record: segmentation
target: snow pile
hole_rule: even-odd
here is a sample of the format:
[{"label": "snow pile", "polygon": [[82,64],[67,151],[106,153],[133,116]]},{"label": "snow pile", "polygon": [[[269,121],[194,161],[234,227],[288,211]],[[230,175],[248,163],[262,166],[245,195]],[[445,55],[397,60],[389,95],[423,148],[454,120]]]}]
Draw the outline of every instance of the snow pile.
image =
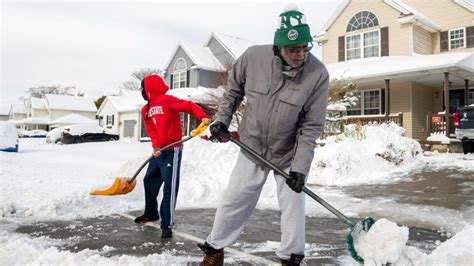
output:
[{"label": "snow pile", "polygon": [[308,183],[328,185],[350,185],[364,183],[378,182],[382,180],[387,180],[392,176],[394,171],[401,171],[409,169],[417,163],[422,152],[420,144],[416,141],[410,138],[404,137],[405,130],[394,123],[387,124],[358,126],[353,124],[346,126],[344,133],[339,135],[328,138],[324,146],[316,149],[311,170],[311,174]]},{"label": "snow pile", "polygon": [[409,231],[407,227],[403,226],[399,226],[395,223],[384,219],[380,219],[372,226],[368,232],[361,231],[360,236],[355,241],[355,247],[359,256],[364,257],[364,265],[385,265],[389,264],[396,265],[414,265],[418,266],[429,265],[473,265],[474,259],[472,237],[474,234],[474,226],[469,226],[452,238],[439,245],[432,253],[428,255],[423,253],[414,247],[405,245],[407,244]]},{"label": "snow pile", "polygon": [[18,133],[14,123],[10,122],[8,122],[0,121],[0,149],[16,148],[15,147],[17,143],[18,145]]}]

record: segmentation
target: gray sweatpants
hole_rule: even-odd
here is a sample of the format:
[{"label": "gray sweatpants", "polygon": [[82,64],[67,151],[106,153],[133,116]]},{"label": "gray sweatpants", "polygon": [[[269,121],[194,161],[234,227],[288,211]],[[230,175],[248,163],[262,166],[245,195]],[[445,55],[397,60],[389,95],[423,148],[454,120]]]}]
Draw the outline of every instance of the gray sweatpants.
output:
[{"label": "gray sweatpants", "polygon": [[[216,213],[212,230],[210,234],[207,238],[207,242],[215,249],[219,249],[227,247],[236,242],[244,227],[247,223],[258,201],[261,192],[270,170],[261,168],[240,152],[235,166],[231,174],[228,186],[223,193],[221,201]],[[277,256],[282,259],[288,259],[292,253],[297,254],[304,254],[305,236],[305,207],[304,194],[295,192],[290,189],[285,182],[284,178],[280,176],[275,176],[277,187],[277,194],[279,205],[281,212],[281,242],[279,247],[276,252]]]}]

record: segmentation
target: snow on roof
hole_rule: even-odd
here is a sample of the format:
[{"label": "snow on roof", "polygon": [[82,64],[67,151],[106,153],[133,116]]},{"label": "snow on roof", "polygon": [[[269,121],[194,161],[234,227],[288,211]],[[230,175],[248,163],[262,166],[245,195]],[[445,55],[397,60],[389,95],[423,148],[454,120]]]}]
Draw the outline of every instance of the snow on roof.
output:
[{"label": "snow on roof", "polygon": [[213,32],[212,32],[210,37],[206,43],[205,42],[205,46],[208,46],[210,41],[211,41],[212,37],[215,37],[233,57],[235,60],[246,51],[248,47],[249,47],[255,44],[254,43],[248,40],[243,39],[224,34]]},{"label": "snow on roof", "polygon": [[13,104],[11,105],[11,109],[13,113],[22,114],[26,114],[26,108],[24,104],[23,103],[19,103],[17,104]]},{"label": "snow on roof", "polygon": [[29,117],[15,121],[15,124],[18,125],[28,125],[26,124],[35,125],[48,125],[49,123],[49,117],[47,116],[43,117]]},{"label": "snow on roof", "polygon": [[215,71],[225,71],[225,69],[222,65],[212,53],[210,49],[206,47],[180,42],[179,44],[195,64],[192,68],[196,68]]},{"label": "snow on roof", "polygon": [[87,111],[96,112],[97,109],[92,98],[88,97],[84,97],[64,95],[59,95],[47,94],[46,99],[51,110],[66,110],[83,111]]},{"label": "snow on roof", "polygon": [[11,107],[10,105],[0,105],[0,115],[9,115]]},{"label": "snow on roof", "polygon": [[108,96],[107,98],[112,104],[115,107],[118,112],[125,112],[139,110],[147,102],[143,100],[143,99],[140,91],[122,90],[119,94],[119,96]]},{"label": "snow on roof", "polygon": [[415,72],[434,70],[441,70],[454,67],[470,72],[474,72],[474,53],[443,53],[443,54],[404,56],[377,57],[360,59],[341,62],[330,64],[326,66],[332,80],[335,79],[351,79],[384,78],[380,76],[385,76],[405,74],[409,74]]},{"label": "snow on roof", "polygon": [[70,114],[52,121],[48,124],[62,124],[66,125],[75,124],[86,124],[97,123],[97,121],[81,115],[79,114]]},{"label": "snow on roof", "polygon": [[45,99],[44,98],[30,97],[29,101],[30,101],[31,108],[36,109],[47,109],[47,103]]},{"label": "snow on roof", "polygon": [[209,88],[198,86],[200,87],[195,87],[181,88],[169,90],[166,94],[174,96],[180,99],[188,100],[198,104],[218,104],[219,99],[222,97],[224,91],[224,87],[213,88]]}]

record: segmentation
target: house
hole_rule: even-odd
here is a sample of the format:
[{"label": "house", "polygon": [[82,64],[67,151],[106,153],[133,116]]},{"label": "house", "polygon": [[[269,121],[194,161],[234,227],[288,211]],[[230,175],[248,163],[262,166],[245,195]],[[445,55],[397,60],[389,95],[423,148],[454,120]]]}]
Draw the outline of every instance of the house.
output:
[{"label": "house", "polygon": [[322,48],[322,60],[326,65],[331,77],[330,88],[338,87],[341,81],[356,84],[357,88],[355,94],[359,99],[358,104],[347,109],[347,116],[362,121],[394,121],[402,125],[406,130],[406,135],[415,139],[424,140],[434,132],[443,132],[448,138],[453,133],[452,114],[457,107],[474,103],[474,30],[473,19],[474,6],[472,1],[457,0],[429,1],[405,0],[381,0],[368,2],[347,0],[342,3],[319,33],[313,38]]},{"label": "house", "polygon": [[[36,118],[45,118],[45,120],[49,121],[49,113],[48,106],[47,102],[45,98],[30,97],[26,103],[26,107],[27,117]],[[45,124],[39,125],[38,124],[33,128],[38,129],[46,130],[48,129],[48,125],[43,125]],[[30,129],[34,129],[32,128],[30,124]]]},{"label": "house", "polygon": [[103,126],[117,133],[121,139],[127,137],[136,140],[140,140],[148,138],[146,131],[142,122],[140,110],[145,103],[141,95],[140,91],[121,90],[117,96],[107,96],[97,111],[97,117],[99,120],[99,125]]},{"label": "house", "polygon": [[59,95],[48,94],[47,93],[45,97],[48,111],[47,117],[49,122],[60,118],[70,114],[78,114],[91,119],[95,119],[97,110],[93,99],[89,97],[84,97],[64,95]]},{"label": "house", "polygon": [[[174,90],[182,88],[196,88],[200,87],[209,88],[216,88],[226,83],[228,71],[240,55],[250,46],[255,44],[249,41],[224,34],[212,32],[204,45],[196,45],[180,42],[172,53],[168,61],[163,68],[166,72],[165,81],[170,86],[170,90]],[[194,117],[187,115],[182,115],[183,131],[183,135],[188,135],[193,127],[197,122]],[[181,96],[181,93],[176,94]]]},{"label": "house", "polygon": [[17,120],[22,119],[27,117],[27,113],[25,104],[23,103],[18,103],[16,104],[11,104],[9,112],[9,119],[12,120]]},{"label": "house", "polygon": [[1,105],[0,108],[0,121],[8,121],[10,119],[9,117],[11,106],[7,105]]}]

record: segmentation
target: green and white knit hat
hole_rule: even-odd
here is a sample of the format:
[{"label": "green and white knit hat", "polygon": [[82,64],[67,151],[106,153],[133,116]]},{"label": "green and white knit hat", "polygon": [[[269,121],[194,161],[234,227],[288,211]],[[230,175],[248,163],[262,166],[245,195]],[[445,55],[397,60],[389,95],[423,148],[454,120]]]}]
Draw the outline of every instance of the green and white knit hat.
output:
[{"label": "green and white knit hat", "polygon": [[311,35],[309,26],[306,23],[306,16],[298,10],[296,5],[293,4],[286,7],[283,13],[279,14],[278,27],[274,36],[274,45],[278,46],[295,45],[307,43],[314,41]]}]

